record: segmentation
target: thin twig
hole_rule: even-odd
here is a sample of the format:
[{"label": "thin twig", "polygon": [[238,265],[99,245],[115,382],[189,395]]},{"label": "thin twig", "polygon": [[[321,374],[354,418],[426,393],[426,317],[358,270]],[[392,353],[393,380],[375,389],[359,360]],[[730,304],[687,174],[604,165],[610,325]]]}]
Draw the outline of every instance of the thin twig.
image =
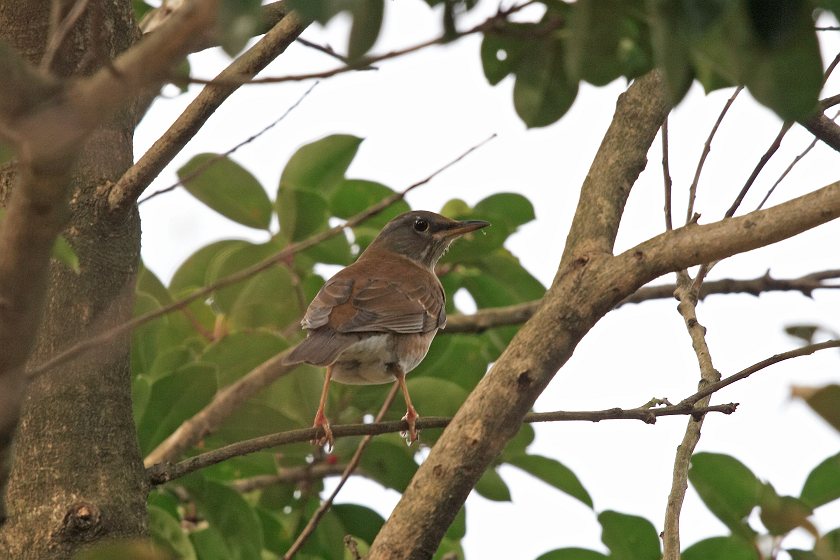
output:
[{"label": "thin twig", "polygon": [[771,356],[719,381],[706,386],[693,395],[683,400],[678,404],[694,404],[698,402],[723,388],[747,377],[761,370],[778,363],[792,358],[809,355],[821,350],[840,347],[840,340],[831,340],[823,342],[807,345],[796,349]]},{"label": "thin twig", "polygon": [[[284,555],[283,560],[290,560],[300,549],[316,528],[319,522],[330,508],[338,494],[358,466],[364,451],[372,439],[373,435],[366,435],[359,443],[355,452],[345,469],[336,487],[327,499],[322,502],[309,520],[304,528]],[[399,384],[395,382],[375,418],[374,422],[380,422],[387,412],[394,400],[399,390]]]},{"label": "thin twig", "polygon": [[[771,196],[777,187],[784,179],[798,162],[802,160],[816,145],[820,138],[814,137],[808,146],[799,154],[794,158],[788,166],[777,179],[765,195],[761,202],[757,205],[756,210],[760,210]],[[831,120],[834,121],[840,116],[840,111],[838,111]]]},{"label": "thin twig", "polygon": [[[108,209],[116,214],[130,210],[148,186],[195,135],[215,111],[238,89],[238,85],[221,86],[204,88],[171,125],[133,165],[111,186],[107,196]],[[304,29],[305,25],[293,12],[281,19],[260,39],[232,62],[219,74],[220,78],[235,75],[237,79],[256,75],[281,54]],[[153,38],[158,30],[147,35]],[[178,15],[177,10],[172,17]]]},{"label": "thin twig", "polygon": [[73,4],[67,15],[55,31],[50,37],[39,66],[42,71],[49,72],[57,54],[70,32],[76,24],[87,8],[91,0],[79,0]]},{"label": "thin twig", "polygon": [[[188,458],[177,463],[163,462],[149,466],[146,470],[151,485],[159,485],[232,458],[279,446],[310,441],[317,435],[320,428],[313,427],[272,434],[238,442]],[[640,407],[629,409],[614,408],[592,411],[558,411],[526,414],[524,423],[572,421],[598,422],[608,420],[638,420],[648,424],[655,424],[658,417],[688,415],[698,416],[711,412],[730,414],[736,411],[738,403],[730,403],[706,407],[680,403],[676,405],[657,408]],[[407,424],[404,420],[361,424],[331,425],[334,438],[356,436],[370,436],[407,431]],[[417,420],[416,427],[420,430],[445,428],[452,421],[452,417],[422,417]]]},{"label": "thin twig", "polygon": [[702,152],[697,165],[693,179],[689,189],[689,197],[686,215],[686,224],[691,223],[694,215],[694,206],[696,197],[696,193],[701,173],[708,155],[711,149],[711,144],[714,137],[725,116],[737,97],[743,89],[743,86],[738,86],[729,98],[722,109],[707,138]]},{"label": "thin twig", "polygon": [[[324,79],[345,73],[365,69],[377,63],[396,58],[422,50],[435,45],[447,44],[453,40],[452,36],[446,34],[409,46],[387,52],[379,55],[364,57],[359,60],[339,67],[324,71],[263,78],[256,78],[229,76],[206,79],[191,77],[185,78],[178,76],[179,80],[197,84],[229,86],[237,86],[247,84],[272,84],[313,79]],[[530,1],[499,11],[482,22],[466,30],[457,32],[454,38],[459,38],[493,29],[496,23],[521,10],[534,2]],[[553,29],[556,24],[551,23],[548,29]]]},{"label": "thin twig", "polygon": [[661,128],[662,152],[662,163],[664,187],[664,209],[666,229],[669,231],[673,229],[672,214],[672,204],[671,199],[673,182],[670,171],[669,154],[668,123],[668,119],[666,116]]},{"label": "thin twig", "polygon": [[[825,281],[840,279],[840,269],[811,273],[798,278],[786,279],[771,278],[769,271],[759,277],[751,279],[722,279],[703,283],[697,298],[701,301],[710,295],[747,294],[755,296],[772,291],[796,291],[811,298],[815,289],[840,289],[840,284],[830,284]],[[481,309],[472,314],[456,314],[448,318],[446,329],[441,331],[441,335],[466,332],[480,332],[495,327],[522,324],[530,318],[539,306],[541,300],[507,306]],[[676,288],[676,284],[661,284],[641,288],[617,304],[616,308],[629,304],[636,304],[655,299],[671,299]]]},{"label": "thin twig", "polygon": [[494,138],[494,134],[470,148],[426,177],[409,186],[402,191],[394,193],[349,219],[343,224],[318,233],[302,241],[290,244],[276,254],[253,265],[216,281],[172,303],[137,317],[132,320],[114,328],[82,341],[59,353],[49,360],[38,365],[29,370],[28,374],[31,379],[81,354],[128,332],[141,325],[185,307],[194,301],[207,296],[219,289],[244,281],[303,250],[318,244],[341,233],[344,229],[354,227],[398,201],[403,199],[409,192],[429,182],[441,173],[459,162]]},{"label": "thin twig", "polygon": [[302,102],[320,82],[315,81],[291,106],[290,105],[282,115],[259,131],[240,142],[225,152],[214,156],[204,162],[190,173],[169,186],[156,191],[139,201],[138,205],[142,204],[155,197],[173,190],[179,186],[185,184],[194,179],[203,173],[210,167],[218,161],[231,155],[242,147],[252,142],[273,128],[282,121],[295,109],[299,106]]},{"label": "thin twig", "polygon": [[[350,60],[346,57],[335,51],[332,47],[318,44],[301,37],[299,37],[295,40],[302,45],[326,54],[346,64],[351,64]],[[373,66],[359,67],[357,70],[361,71],[378,70],[378,68]]]}]

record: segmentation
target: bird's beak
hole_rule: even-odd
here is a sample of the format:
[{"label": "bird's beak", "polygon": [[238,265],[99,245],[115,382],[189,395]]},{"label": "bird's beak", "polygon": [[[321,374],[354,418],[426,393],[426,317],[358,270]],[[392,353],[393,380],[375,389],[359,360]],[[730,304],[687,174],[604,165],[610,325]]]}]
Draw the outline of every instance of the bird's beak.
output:
[{"label": "bird's beak", "polygon": [[468,220],[464,221],[455,221],[446,229],[440,232],[442,236],[448,238],[452,238],[463,235],[468,233],[491,225],[489,222],[478,220]]}]

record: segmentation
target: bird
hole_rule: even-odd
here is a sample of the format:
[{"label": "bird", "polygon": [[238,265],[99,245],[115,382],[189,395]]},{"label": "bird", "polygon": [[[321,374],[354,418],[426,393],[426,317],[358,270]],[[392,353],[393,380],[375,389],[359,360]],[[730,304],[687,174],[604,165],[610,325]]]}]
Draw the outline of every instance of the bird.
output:
[{"label": "bird", "polygon": [[308,334],[290,353],[284,361],[288,364],[308,363],[326,368],[325,379],[313,425],[317,429],[314,444],[333,446],[335,440],[324,410],[331,380],[346,384],[380,384],[397,380],[408,408],[403,420],[407,423],[406,441],[410,445],[418,439],[416,421],[419,417],[411,401],[404,377],[423,360],[437,331],[446,326],[445,292],[434,271],[436,264],[456,238],[491,224],[481,220],[454,220],[430,211],[409,211],[391,219],[357,259],[327,280],[308,307],[300,324]]}]

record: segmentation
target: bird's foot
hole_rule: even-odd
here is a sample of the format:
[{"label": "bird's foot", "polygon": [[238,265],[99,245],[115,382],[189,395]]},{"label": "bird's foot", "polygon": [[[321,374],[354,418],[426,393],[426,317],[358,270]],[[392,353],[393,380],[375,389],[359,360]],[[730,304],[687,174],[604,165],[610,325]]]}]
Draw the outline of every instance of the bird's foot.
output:
[{"label": "bird's foot", "polygon": [[[313,423],[313,427],[316,428],[316,436],[311,443],[320,447],[327,445],[327,451],[331,452],[334,446],[334,437],[328,421],[322,410],[318,409]],[[317,430],[320,427],[324,434],[320,434]]]},{"label": "bird's foot", "polygon": [[419,439],[419,432],[416,428],[416,420],[419,419],[419,416],[414,408],[412,407],[407,409],[406,415],[401,419],[408,424],[408,431],[403,431],[399,433],[405,440],[408,446],[410,446]]}]

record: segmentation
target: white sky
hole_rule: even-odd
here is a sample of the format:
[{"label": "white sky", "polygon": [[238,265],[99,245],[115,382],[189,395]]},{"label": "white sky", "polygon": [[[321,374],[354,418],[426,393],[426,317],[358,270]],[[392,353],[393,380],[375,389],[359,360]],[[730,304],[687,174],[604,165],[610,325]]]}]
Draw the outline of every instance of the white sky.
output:
[{"label": "white sky", "polygon": [[[614,110],[615,98],[626,86],[618,82],[601,89],[583,86],[571,111],[558,124],[528,131],[513,112],[510,78],[493,89],[484,80],[478,54],[480,38],[475,36],[379,65],[379,71],[346,74],[323,81],[283,123],[233,156],[263,182],[273,199],[282,167],[298,146],[332,133],[348,133],[366,138],[347,175],[379,181],[398,190],[424,177],[491,133],[499,138],[408,197],[412,207],[437,210],[452,196],[473,203],[496,191],[521,192],[535,204],[537,219],[510,238],[507,245],[546,286],[552,280],[577,200],[577,193]],[[677,401],[693,392],[698,380],[696,361],[674,300],[625,307],[606,316],[588,335],[536,404],[536,410],[582,410],[637,406],[656,396]],[[741,402],[737,414],[708,416],[698,450],[732,453],[781,492],[797,496],[810,469],[839,449],[840,437],[804,406],[789,399],[790,385],[817,385],[837,381],[838,353],[826,351],[772,367],[719,393],[712,402]],[[553,457],[573,469],[593,497],[597,511],[613,509],[646,517],[661,531],[674,452],[684,432],[685,418],[663,418],[653,427],[638,422],[566,423],[539,426],[531,451]],[[533,558],[556,547],[578,546],[603,550],[596,515],[571,498],[508,466],[499,470],[512,490],[513,503],[493,503],[474,495],[468,500],[467,558]],[[798,344],[782,331],[789,323],[817,323],[839,331],[840,294],[821,290],[814,301],[795,294],[711,297],[698,308],[716,367],[725,375]],[[701,180],[697,204],[702,223],[720,218],[781,126],[778,119],[743,93],[719,130]],[[265,240],[266,234],[245,228],[216,215],[181,189],[143,204],[143,257],[148,266],[166,281],[185,257],[213,240],[232,237]],[[309,82],[244,87],[228,101],[148,191],[172,184],[175,170],[197,152],[223,152],[277,118],[310,86]],[[832,223],[777,245],[729,259],[716,267],[711,277],[753,278],[770,269],[775,277],[791,277],[839,266],[837,250],[840,223]],[[685,194],[709,130],[731,91],[704,96],[696,85],[671,117],[671,167],[674,184],[675,221],[685,215]],[[663,231],[660,143],[656,140],[647,168],[632,192],[617,243],[620,251]],[[386,3],[387,26],[374,51],[383,52],[425,40],[439,33],[439,16],[419,0]],[[792,172],[769,201],[772,205],[837,180],[838,154],[820,144]],[[165,129],[199,90],[194,86],[188,94],[155,103],[135,136],[138,157]],[[753,209],[779,174],[812,138],[796,126],[761,176],[742,207]],[[726,532],[689,488],[681,525],[683,546]],[[262,74],[268,77],[331,68],[337,63],[322,54],[295,44]],[[400,496],[366,480],[350,482],[338,501],[365,503],[386,516]],[[211,51],[191,58],[194,75],[213,77],[228,62],[226,56]],[[303,36],[343,49],[346,22],[337,21],[325,30],[313,26]],[[837,527],[840,507],[818,510],[817,526],[824,531]],[[827,61],[840,49],[837,38],[823,36]],[[785,543],[809,547],[809,537],[796,534]],[[490,14],[477,12],[464,27]]]}]

